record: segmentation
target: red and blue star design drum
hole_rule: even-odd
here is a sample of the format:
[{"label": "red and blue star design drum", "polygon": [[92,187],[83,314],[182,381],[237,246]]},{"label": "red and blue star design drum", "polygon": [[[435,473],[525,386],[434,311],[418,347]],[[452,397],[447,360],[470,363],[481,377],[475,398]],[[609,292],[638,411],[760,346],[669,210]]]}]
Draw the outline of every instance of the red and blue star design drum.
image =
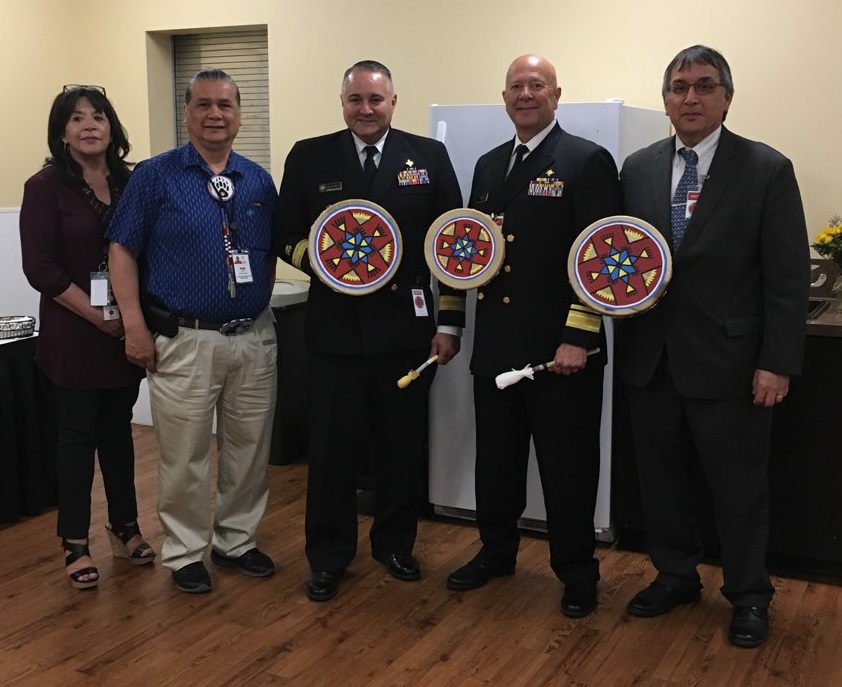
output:
[{"label": "red and blue star design drum", "polygon": [[442,283],[455,289],[466,290],[486,285],[499,271],[505,256],[505,243],[500,228],[490,216],[472,209],[456,209],[443,214],[434,221],[426,234],[424,256],[432,275]]},{"label": "red and blue star design drum", "polygon": [[635,315],[652,307],[664,293],[672,275],[672,259],[666,240],[651,224],[634,217],[618,215],[604,218],[595,222],[581,232],[571,247],[568,260],[568,276],[573,289],[583,304],[604,315],[618,317]]},{"label": "red and blue star design drum", "polygon": [[398,270],[402,256],[402,239],[396,222],[385,209],[374,203],[360,199],[350,199],[331,205],[323,211],[313,224],[308,239],[308,255],[313,270],[320,280],[333,290],[350,295],[363,295],[374,292],[390,281]]}]

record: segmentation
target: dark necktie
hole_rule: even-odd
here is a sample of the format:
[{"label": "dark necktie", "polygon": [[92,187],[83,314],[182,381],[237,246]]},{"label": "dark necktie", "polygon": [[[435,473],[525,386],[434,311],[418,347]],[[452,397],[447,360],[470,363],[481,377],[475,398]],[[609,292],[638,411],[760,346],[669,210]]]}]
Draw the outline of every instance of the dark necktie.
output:
[{"label": "dark necktie", "polygon": [[377,154],[378,150],[376,146],[369,145],[364,148],[366,155],[363,168],[367,191],[371,189],[377,171],[377,167],[374,160],[374,156]]},{"label": "dark necktie", "polygon": [[689,221],[687,210],[688,192],[698,190],[698,175],[697,170],[698,154],[691,149],[682,148],[678,151],[685,161],[685,169],[677,185],[671,208],[671,227],[674,253],[677,251],[684,237]]},{"label": "dark necktie", "polygon": [[523,144],[519,144],[515,150],[515,159],[513,165],[509,171],[507,176],[511,174],[522,162],[524,157],[529,151],[528,145]]}]

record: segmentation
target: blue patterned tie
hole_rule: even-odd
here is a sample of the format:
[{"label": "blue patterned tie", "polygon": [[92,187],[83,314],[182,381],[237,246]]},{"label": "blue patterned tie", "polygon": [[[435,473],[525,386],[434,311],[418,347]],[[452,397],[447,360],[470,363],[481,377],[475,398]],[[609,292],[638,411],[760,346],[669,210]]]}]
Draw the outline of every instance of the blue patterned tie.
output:
[{"label": "blue patterned tie", "polygon": [[678,151],[685,161],[685,169],[678,183],[671,207],[671,227],[674,253],[677,251],[684,237],[689,220],[686,210],[687,208],[688,192],[698,190],[698,179],[697,168],[698,156],[696,152],[687,148],[682,148]]}]

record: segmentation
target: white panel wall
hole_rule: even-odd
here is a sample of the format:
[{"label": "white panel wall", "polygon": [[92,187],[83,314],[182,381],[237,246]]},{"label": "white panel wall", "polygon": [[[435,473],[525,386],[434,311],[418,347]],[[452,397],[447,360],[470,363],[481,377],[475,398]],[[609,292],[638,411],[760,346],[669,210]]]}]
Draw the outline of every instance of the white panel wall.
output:
[{"label": "white panel wall", "polygon": [[40,294],[29,285],[22,271],[18,221],[19,215],[19,208],[0,209],[0,255],[4,264],[0,268],[0,316],[23,315],[38,317]]}]

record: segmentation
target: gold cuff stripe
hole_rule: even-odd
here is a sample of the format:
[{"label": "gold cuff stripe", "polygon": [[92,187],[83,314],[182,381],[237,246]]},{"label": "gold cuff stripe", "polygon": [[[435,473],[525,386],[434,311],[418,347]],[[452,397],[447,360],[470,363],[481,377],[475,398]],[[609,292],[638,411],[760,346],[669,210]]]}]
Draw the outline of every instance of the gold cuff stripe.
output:
[{"label": "gold cuff stripe", "polygon": [[465,304],[466,300],[464,296],[458,296],[448,295],[440,297],[439,306],[440,311],[442,310],[446,311],[465,312]]},{"label": "gold cuff stripe", "polygon": [[584,305],[578,304],[571,304],[570,307],[572,310],[576,310],[582,312],[591,314],[595,316],[601,316],[597,312],[590,308]]},{"label": "gold cuff stripe", "polygon": [[592,313],[580,311],[573,306],[568,314],[566,326],[594,333],[599,333],[601,325],[601,317]]},{"label": "gold cuff stripe", "polygon": [[292,256],[291,264],[295,267],[300,270],[302,269],[301,265],[308,247],[308,240],[300,240],[295,247]]}]

